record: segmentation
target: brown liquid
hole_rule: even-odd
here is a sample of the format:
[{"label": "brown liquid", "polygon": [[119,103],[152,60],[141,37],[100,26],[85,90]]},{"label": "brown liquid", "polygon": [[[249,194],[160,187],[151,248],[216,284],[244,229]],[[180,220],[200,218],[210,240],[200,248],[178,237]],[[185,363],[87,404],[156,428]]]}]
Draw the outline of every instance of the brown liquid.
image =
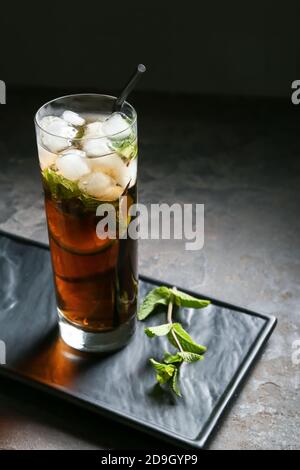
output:
[{"label": "brown liquid", "polygon": [[[130,239],[101,240],[97,237],[96,228],[100,218],[95,215],[95,211],[87,211],[77,198],[61,201],[54,200],[49,191],[45,186],[45,206],[47,217],[49,237],[58,308],[63,316],[70,322],[88,331],[109,331],[124,323],[135,314],[137,305],[137,241]],[[129,189],[127,200],[127,206],[136,201],[136,187]]]}]

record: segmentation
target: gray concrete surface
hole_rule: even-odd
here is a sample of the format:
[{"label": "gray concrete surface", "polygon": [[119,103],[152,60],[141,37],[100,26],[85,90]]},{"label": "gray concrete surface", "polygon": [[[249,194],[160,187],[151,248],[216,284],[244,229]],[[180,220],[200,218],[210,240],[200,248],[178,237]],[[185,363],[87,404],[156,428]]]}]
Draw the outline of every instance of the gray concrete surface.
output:
[{"label": "gray concrete surface", "polygon": [[[157,96],[138,96],[135,102],[140,115],[140,202],[196,202],[205,204],[205,246],[200,252],[186,252],[175,243],[164,241],[141,241],[140,246],[140,272],[224,300],[278,316],[279,324],[259,362],[254,369],[210,445],[211,449],[300,449],[300,366],[292,365],[292,342],[300,338],[299,302],[300,298],[300,142],[299,135],[300,111],[287,102],[280,101],[212,99]],[[1,379],[0,384],[0,448],[29,449],[166,448],[165,444],[119,425],[44,396],[36,392]],[[0,152],[2,168],[0,175],[0,228],[38,240],[47,241],[41,186],[39,178],[32,119],[33,110],[53,95],[46,93],[31,95],[27,92],[13,95],[7,105],[0,107]]]}]

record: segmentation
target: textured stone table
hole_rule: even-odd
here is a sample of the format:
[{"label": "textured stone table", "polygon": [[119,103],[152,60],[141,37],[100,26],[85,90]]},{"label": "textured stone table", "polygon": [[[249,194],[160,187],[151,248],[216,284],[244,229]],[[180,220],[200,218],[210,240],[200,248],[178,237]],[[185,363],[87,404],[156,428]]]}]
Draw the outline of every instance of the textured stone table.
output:
[{"label": "textured stone table", "polygon": [[[211,444],[212,449],[231,448],[238,449],[285,448],[300,448],[300,366],[293,365],[291,359],[293,341],[300,338],[299,302],[300,298],[300,141],[299,136],[300,110],[284,101],[258,101],[181,97],[139,96],[135,101],[140,116],[140,202],[195,202],[205,204],[205,245],[200,252],[188,252],[178,248],[178,244],[166,241],[142,241],[140,245],[140,272],[227,301],[276,315],[280,322],[261,359],[254,369]],[[0,379],[0,448],[28,449],[167,448],[164,443],[51,398],[25,387]],[[23,92],[8,94],[8,104],[0,107],[0,153],[2,168],[0,175],[0,228],[37,240],[47,241],[41,188],[36,157],[32,117],[35,109],[46,100],[57,95],[57,91],[31,94]]]}]

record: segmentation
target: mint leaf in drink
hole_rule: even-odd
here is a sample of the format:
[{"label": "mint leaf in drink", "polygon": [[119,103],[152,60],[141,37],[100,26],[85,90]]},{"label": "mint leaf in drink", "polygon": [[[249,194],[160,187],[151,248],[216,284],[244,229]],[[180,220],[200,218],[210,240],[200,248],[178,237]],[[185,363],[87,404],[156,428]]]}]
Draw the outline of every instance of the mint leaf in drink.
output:
[{"label": "mint leaf in drink", "polygon": [[172,328],[172,323],[166,323],[168,324],[163,324],[158,326],[145,328],[145,333],[146,333],[148,337],[160,336],[164,336],[168,334]]},{"label": "mint leaf in drink", "polygon": [[160,363],[151,358],[150,362],[156,371],[157,373],[156,377],[157,381],[161,384],[163,384],[169,381],[173,375],[176,368],[174,365],[170,365],[162,363]]},{"label": "mint leaf in drink", "polygon": [[172,378],[172,389],[176,395],[180,397],[182,396],[178,385],[178,381],[179,369],[176,368],[174,371]]},{"label": "mint leaf in drink", "polygon": [[176,305],[178,306],[198,309],[207,307],[210,303],[210,301],[209,300],[199,299],[196,298],[176,289],[170,289],[171,292],[174,297]]},{"label": "mint leaf in drink", "polygon": [[[180,323],[175,323],[174,322],[172,331],[174,332],[179,343],[183,351],[188,352],[195,353],[200,355],[205,353],[206,351],[206,347],[200,345],[195,342],[194,341],[191,337],[184,329]],[[175,339],[171,332],[168,334],[168,338],[171,344],[177,348],[178,348],[178,344]]]},{"label": "mint leaf in drink", "polygon": [[136,137],[131,135],[127,138],[122,140],[115,141],[117,140],[111,142],[111,146],[114,151],[120,155],[125,162],[133,159],[136,158],[138,150],[137,149],[137,141]]},{"label": "mint leaf in drink", "polygon": [[54,198],[59,199],[67,199],[71,198],[78,197],[80,193],[77,183],[71,181],[65,178],[49,168],[45,168],[42,172],[43,179],[45,184],[48,188]]},{"label": "mint leaf in drink", "polygon": [[157,305],[161,304],[162,305],[167,305],[169,301],[170,294],[169,293],[169,288],[162,286],[157,288],[156,288],[149,292],[145,298],[138,311],[137,316],[139,320],[143,320],[147,318],[153,311]]},{"label": "mint leaf in drink", "polygon": [[[42,176],[44,185],[46,189],[50,192],[52,197],[58,201],[68,201],[73,200],[80,204],[82,208],[86,211],[95,212],[99,204],[105,203],[105,201],[101,201],[89,195],[83,191],[79,188],[77,182],[71,181],[65,178],[61,175],[55,171],[50,168],[47,168],[42,171]],[[118,200],[117,202],[114,204],[118,204]],[[109,202],[113,204],[115,202]]]},{"label": "mint leaf in drink", "polygon": [[81,125],[83,126],[77,126],[77,130],[76,139],[82,139],[85,133],[85,125]]},{"label": "mint leaf in drink", "polygon": [[[99,200],[88,195],[87,193],[81,192],[78,198],[83,205],[86,210],[92,212],[96,212],[98,206],[104,202],[100,201]],[[114,204],[114,202],[110,202],[110,204]]]}]

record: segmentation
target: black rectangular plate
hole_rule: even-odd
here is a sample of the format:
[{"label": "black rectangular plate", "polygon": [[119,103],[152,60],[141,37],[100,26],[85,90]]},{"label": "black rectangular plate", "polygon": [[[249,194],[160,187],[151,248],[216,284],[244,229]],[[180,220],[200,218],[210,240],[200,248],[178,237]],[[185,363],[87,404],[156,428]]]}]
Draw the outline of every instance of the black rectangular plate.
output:
[{"label": "black rectangular plate", "polygon": [[[180,382],[183,398],[177,398],[171,392],[156,385],[153,371],[147,359],[151,357],[160,359],[164,350],[170,349],[164,337],[150,340],[144,333],[145,324],[138,321],[136,333],[128,346],[120,351],[105,357],[94,356],[75,351],[65,345],[58,336],[56,311],[49,251],[47,246],[2,233],[0,237],[0,339],[6,344],[6,365],[0,366],[0,373],[31,385],[87,408],[179,445],[201,449],[205,446],[226,407],[245,377],[276,324],[275,318],[213,300],[211,306],[203,310],[184,309],[174,314],[191,333],[196,341],[207,346],[208,350],[204,361],[182,367]],[[140,295],[141,299],[151,288],[166,283],[140,277]],[[158,313],[145,323],[154,325],[166,322],[165,313]]]}]

